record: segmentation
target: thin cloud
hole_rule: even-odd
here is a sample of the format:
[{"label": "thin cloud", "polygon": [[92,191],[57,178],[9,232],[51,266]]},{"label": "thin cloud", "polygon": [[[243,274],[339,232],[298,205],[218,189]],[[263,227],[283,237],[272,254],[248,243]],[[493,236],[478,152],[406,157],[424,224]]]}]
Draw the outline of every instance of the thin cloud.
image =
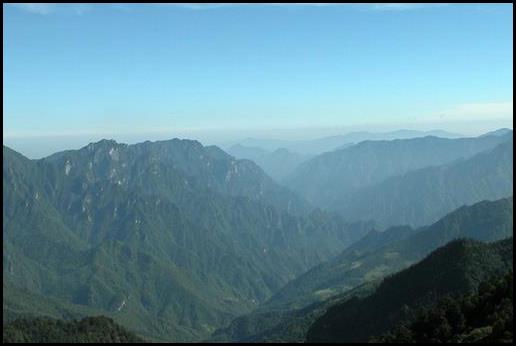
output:
[{"label": "thin cloud", "polygon": [[374,3],[365,5],[367,9],[377,11],[406,11],[420,9],[422,8],[446,6],[448,4],[441,3],[443,4],[434,4],[412,3],[379,3],[377,4]]},{"label": "thin cloud", "polygon": [[40,15],[48,15],[63,11],[67,11],[76,15],[82,15],[87,12],[91,11],[91,6],[88,4],[69,4],[47,3],[22,3],[18,4],[6,4],[14,7],[29,13]]},{"label": "thin cloud", "polygon": [[[404,11],[430,7],[443,6],[448,4],[388,3],[369,4],[347,3],[172,3],[166,4],[162,3],[148,4],[154,5],[181,8],[193,10],[206,10],[232,7],[255,6],[261,6],[292,7],[316,7],[339,6],[357,7],[363,10],[382,11]],[[21,3],[19,4],[6,4],[13,6],[30,13],[42,15],[48,15],[58,11],[69,10],[73,13],[79,15],[89,12],[92,8],[91,4],[69,4],[47,3]],[[128,11],[132,7],[128,4],[112,4],[111,7],[115,9]]]},{"label": "thin cloud", "polygon": [[281,7],[302,6],[312,7],[331,6],[340,6],[346,4],[332,3],[176,3],[172,4],[159,4],[161,5],[181,7],[194,10],[202,10],[222,8],[242,6],[277,6]]},{"label": "thin cloud", "polygon": [[444,6],[449,5],[444,3],[440,4],[408,3],[373,3],[369,4],[357,3],[181,3],[163,4],[159,3],[158,5],[179,7],[194,10],[204,10],[225,8],[232,7],[255,6],[271,6],[288,8],[289,7],[318,7],[341,6],[346,6],[360,10],[371,11],[406,11],[419,9],[423,8]]},{"label": "thin cloud", "polygon": [[41,15],[47,15],[55,11],[56,5],[56,3],[21,3],[19,4],[8,4],[8,5],[16,7],[27,12],[28,12]]},{"label": "thin cloud", "polygon": [[181,7],[194,10],[204,10],[217,8],[226,7],[232,5],[234,6],[243,5],[243,4],[220,3],[210,3],[206,4],[200,3],[177,3],[175,4],[161,4],[164,5],[180,7]]}]

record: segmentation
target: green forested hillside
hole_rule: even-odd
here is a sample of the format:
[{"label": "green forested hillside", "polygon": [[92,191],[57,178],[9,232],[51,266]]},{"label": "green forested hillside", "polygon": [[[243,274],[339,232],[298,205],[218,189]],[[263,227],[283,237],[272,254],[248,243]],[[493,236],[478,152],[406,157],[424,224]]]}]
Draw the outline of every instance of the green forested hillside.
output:
[{"label": "green forested hillside", "polygon": [[493,241],[513,236],[513,197],[494,201],[485,201],[469,206],[464,206],[454,211],[432,225],[413,230],[409,227],[395,227],[384,231],[382,237],[374,236],[374,232],[369,234],[360,241],[345,250],[330,261],[321,264],[313,268],[304,274],[291,281],[263,305],[272,307],[277,306],[303,307],[314,301],[318,301],[331,295],[348,290],[370,280],[375,280],[402,269],[420,260],[432,251],[454,239],[467,237],[483,241]]},{"label": "green forested hillside", "polygon": [[[187,341],[206,339],[217,329],[229,325],[235,317],[245,315],[258,307],[256,321],[264,321],[261,314],[280,307],[283,312],[263,325],[266,330],[258,329],[243,333],[251,338],[283,340],[282,328],[289,328],[297,341],[310,322],[325,310],[315,304],[308,320],[302,309],[313,303],[327,300],[367,282],[374,282],[415,262],[437,247],[454,238],[468,236],[483,240],[493,240],[512,235],[512,199],[462,208],[434,225],[415,230],[409,227],[397,227],[383,233],[372,231],[373,223],[346,223],[340,215],[310,208],[304,200],[276,184],[251,161],[234,159],[216,147],[204,147],[197,142],[176,140],[129,145],[103,140],[78,150],[62,152],[40,160],[30,160],[4,146],[3,189],[3,229],[4,317],[10,320],[20,317],[43,316],[66,319],[103,314],[150,340]],[[365,237],[346,251],[340,252],[367,233]]]},{"label": "green forested hillside", "polygon": [[117,324],[112,319],[102,316],[84,318],[79,321],[67,321],[41,318],[23,319],[18,319],[3,326],[3,342],[6,343],[110,343],[141,343],[146,341]]},{"label": "green forested hillside", "polygon": [[[371,225],[365,223],[347,224],[339,216],[318,210],[309,211],[306,203],[287,190],[278,186],[252,162],[235,160],[216,147],[205,147],[194,141],[176,140],[129,145],[103,140],[78,150],[62,152],[40,160],[29,160],[4,146],[3,167],[3,255],[4,285],[14,288],[4,292],[4,313],[13,319],[17,315],[38,314],[61,318],[91,310],[111,317],[126,327],[148,337],[166,340],[195,340],[205,337],[237,315],[250,311],[293,277],[333,255],[368,231]],[[17,288],[48,300],[43,304],[30,305],[20,302]],[[67,309],[75,306],[72,315]]]},{"label": "green forested hillside", "polygon": [[459,297],[447,296],[434,305],[420,309],[412,320],[398,325],[390,331],[378,337],[373,337],[371,341],[377,343],[513,343],[513,270],[502,276],[496,276],[490,280],[482,282],[476,292]]},{"label": "green forested hillside", "polygon": [[384,276],[402,269],[416,262],[435,249],[456,238],[469,237],[484,241],[491,241],[512,236],[512,199],[503,199],[495,202],[486,201],[470,206],[462,207],[431,226],[415,229],[407,226],[393,227],[384,232],[372,231],[353,244],[331,261],[316,266],[304,274],[290,282],[275,295],[250,314],[235,319],[229,326],[217,330],[212,336],[213,340],[242,341],[288,341],[295,342],[302,341],[310,325],[330,307],[340,301],[348,300],[355,296],[362,297],[372,293]]},{"label": "green forested hillside", "polygon": [[333,306],[309,328],[306,339],[310,342],[366,342],[370,337],[384,333],[401,321],[412,318],[419,307],[430,305],[446,295],[454,295],[474,292],[481,282],[494,276],[501,275],[512,269],[513,263],[513,238],[489,244],[468,240],[456,240],[436,250],[420,262],[383,280],[374,294],[364,298],[353,298],[343,303]]},{"label": "green forested hillside", "polygon": [[296,309],[285,307],[279,307],[274,309],[265,307],[259,308],[251,313],[237,318],[230,323],[227,327],[219,329],[213,333],[209,341],[224,342],[304,342],[306,334],[312,323],[325,313],[328,308],[333,305],[350,299],[354,297],[363,297],[372,294],[380,282],[375,281],[366,283],[344,293],[329,298],[323,301],[314,303],[301,309]]}]

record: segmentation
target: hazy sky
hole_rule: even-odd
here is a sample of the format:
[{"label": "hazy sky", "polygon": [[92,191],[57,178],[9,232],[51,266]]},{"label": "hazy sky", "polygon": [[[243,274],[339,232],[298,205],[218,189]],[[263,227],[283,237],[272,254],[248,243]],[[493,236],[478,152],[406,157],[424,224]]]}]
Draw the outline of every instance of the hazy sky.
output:
[{"label": "hazy sky", "polygon": [[333,5],[329,4],[289,5],[164,5],[84,5],[26,4],[22,5],[4,5],[3,78],[4,144],[11,139],[70,136],[117,138],[132,135],[145,137],[174,135],[218,139],[287,133],[314,136],[344,129],[439,128],[466,133],[477,133],[503,126],[512,128],[513,98],[513,5],[402,5]]}]

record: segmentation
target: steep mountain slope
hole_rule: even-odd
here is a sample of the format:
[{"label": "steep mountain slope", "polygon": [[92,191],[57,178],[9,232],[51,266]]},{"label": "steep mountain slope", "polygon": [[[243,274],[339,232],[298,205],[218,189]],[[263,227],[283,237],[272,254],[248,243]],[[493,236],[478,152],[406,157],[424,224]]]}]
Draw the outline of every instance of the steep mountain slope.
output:
[{"label": "steep mountain slope", "polygon": [[283,148],[281,148],[271,151],[255,147],[246,147],[240,144],[236,144],[228,148],[226,151],[231,155],[238,159],[249,159],[257,164],[270,176],[277,181],[279,181],[290,174],[303,162],[307,160],[311,156],[295,153]]},{"label": "steep mountain slope", "polygon": [[[63,183],[65,189],[77,181],[85,181],[91,185],[100,182],[122,187],[142,183],[139,179],[144,175],[148,175],[159,182],[163,181],[162,170],[167,174],[174,175],[170,178],[181,179],[183,184],[193,186],[189,189],[207,188],[221,194],[247,197],[289,212],[298,214],[305,213],[311,208],[308,204],[290,191],[278,185],[255,164],[246,160],[236,160],[216,146],[203,147],[199,142],[192,140],[181,140],[176,138],[168,141],[146,142],[133,145],[119,144],[114,141],[105,140],[91,144],[77,151],[67,151],[58,153],[38,161],[49,176],[53,179],[52,183]],[[165,187],[175,193],[180,193],[183,187],[165,186],[155,187],[148,194],[155,193],[157,188]],[[57,176],[63,179],[56,180]]]},{"label": "steep mountain slope", "polygon": [[372,230],[360,240],[353,244],[330,262],[317,266],[289,283],[270,300],[260,306],[250,314],[239,317],[226,327],[218,330],[211,336],[216,341],[248,342],[249,341],[302,342],[309,327],[316,319],[323,315],[329,307],[355,297],[365,297],[373,292],[386,274],[404,268],[420,259],[433,250],[451,240],[462,237],[468,237],[486,241],[505,238],[512,235],[512,199],[505,199],[494,202],[482,202],[473,206],[460,208],[433,225],[416,229],[406,226],[393,227],[383,232]]},{"label": "steep mountain slope", "polygon": [[334,254],[368,231],[371,226],[363,223],[348,225],[338,216],[317,210],[309,212],[307,204],[287,190],[277,185],[252,162],[235,160],[217,147],[204,147],[196,141],[176,140],[128,145],[105,140],[78,150],[62,152],[34,162],[4,147],[4,180],[3,235],[4,283],[50,299],[51,303],[32,306],[20,304],[14,288],[4,294],[4,307],[10,307],[10,314],[46,314],[49,305],[60,318],[69,306],[85,306],[106,315],[143,335],[164,340],[194,340],[204,337],[236,315],[249,311],[296,275]]},{"label": "steep mountain slope", "polygon": [[513,240],[512,238],[490,244],[469,240],[456,240],[436,250],[420,262],[406,269],[383,280],[374,294],[364,298],[354,298],[332,307],[310,327],[306,339],[310,342],[365,342],[372,336],[387,331],[400,321],[412,317],[414,308],[430,304],[447,294],[462,294],[474,291],[482,281],[489,279],[492,275],[501,275],[512,269],[513,255]]},{"label": "steep mountain slope", "polygon": [[360,189],[346,196],[342,196],[337,203],[339,212],[348,220],[374,219],[379,225],[387,226],[399,224],[409,224],[413,226],[428,224],[437,220],[451,210],[465,204],[471,204],[484,199],[494,200],[512,195],[513,191],[513,143],[512,135],[510,139],[489,150],[484,151],[470,158],[463,160],[458,160],[442,166],[429,167],[409,172],[405,174],[387,179],[380,183]]},{"label": "steep mountain slope", "polygon": [[[265,303],[264,307],[275,307],[279,306],[300,307],[321,299],[321,295],[328,296],[350,289],[370,280],[375,280],[402,269],[419,260],[435,249],[454,239],[461,238],[470,238],[482,241],[493,241],[513,236],[513,202],[512,197],[491,202],[485,201],[469,206],[464,206],[449,214],[434,224],[414,230],[407,228],[394,227],[385,231],[382,238],[384,239],[371,247],[370,234],[356,244],[348,248],[329,262],[322,263],[290,282]],[[394,236],[389,236],[391,232],[395,232]]]},{"label": "steep mountain slope", "polygon": [[349,147],[319,155],[301,164],[292,175],[283,180],[286,185],[315,204],[330,209],[338,209],[344,199],[352,201],[350,194],[361,188],[380,183],[388,178],[398,176],[417,169],[449,163],[461,158],[467,158],[486,150],[490,149],[512,137],[512,132],[503,136],[488,136],[484,137],[449,139],[429,136],[421,138],[385,141],[365,141]]}]

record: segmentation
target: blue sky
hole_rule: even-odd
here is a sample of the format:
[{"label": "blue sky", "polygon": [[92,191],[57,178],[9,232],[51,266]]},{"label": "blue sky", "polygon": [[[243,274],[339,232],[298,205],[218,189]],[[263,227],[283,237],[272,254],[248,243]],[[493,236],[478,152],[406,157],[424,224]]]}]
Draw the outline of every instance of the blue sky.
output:
[{"label": "blue sky", "polygon": [[503,126],[512,128],[513,62],[513,4],[495,5],[333,5],[329,4],[295,5],[164,5],[46,5],[4,5],[3,82],[4,139],[49,136],[122,137],[130,134],[218,138],[273,133],[281,129],[308,136],[317,136],[315,129],[327,129],[438,128],[474,133]]}]

